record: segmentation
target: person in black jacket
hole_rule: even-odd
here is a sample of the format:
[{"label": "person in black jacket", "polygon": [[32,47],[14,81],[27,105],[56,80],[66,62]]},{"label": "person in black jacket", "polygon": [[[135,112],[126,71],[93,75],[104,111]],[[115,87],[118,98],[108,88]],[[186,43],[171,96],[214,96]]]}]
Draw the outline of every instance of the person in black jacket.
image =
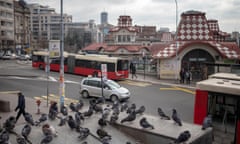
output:
[{"label": "person in black jacket", "polygon": [[16,123],[19,118],[21,114],[25,115],[25,99],[24,95],[20,92],[18,94],[18,104],[16,108],[15,107],[15,111],[17,111],[19,109],[16,119]]}]

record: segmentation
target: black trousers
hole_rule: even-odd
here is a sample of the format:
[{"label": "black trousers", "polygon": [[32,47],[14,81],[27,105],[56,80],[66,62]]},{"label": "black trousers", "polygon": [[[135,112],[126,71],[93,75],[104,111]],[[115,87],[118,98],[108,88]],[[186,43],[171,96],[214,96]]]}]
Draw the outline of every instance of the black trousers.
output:
[{"label": "black trousers", "polygon": [[21,114],[25,115],[25,110],[23,109],[19,109],[16,119],[16,123],[17,122],[19,118],[21,115]]}]

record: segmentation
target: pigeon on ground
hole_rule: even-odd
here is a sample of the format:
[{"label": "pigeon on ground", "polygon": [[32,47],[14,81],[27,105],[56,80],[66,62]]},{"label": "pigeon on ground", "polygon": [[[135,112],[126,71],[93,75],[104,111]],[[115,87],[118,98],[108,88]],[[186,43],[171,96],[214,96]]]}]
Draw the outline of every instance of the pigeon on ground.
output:
[{"label": "pigeon on ground", "polygon": [[173,109],[172,116],[173,121],[176,123],[180,126],[182,126],[182,124],[181,120],[178,115],[176,109]]},{"label": "pigeon on ground", "polygon": [[127,113],[129,114],[130,113],[136,110],[136,104],[132,103],[134,104],[131,104],[130,108],[129,106],[126,112]]},{"label": "pigeon on ground", "polygon": [[137,114],[141,114],[142,115],[145,111],[146,107],[145,109],[145,106],[141,106],[140,108],[135,110],[136,115]]},{"label": "pigeon on ground", "polygon": [[96,104],[104,104],[105,102],[105,98],[104,97],[100,97],[96,99]]},{"label": "pigeon on ground", "polygon": [[209,115],[208,116],[204,118],[202,125],[202,130],[204,130],[209,127],[212,127],[212,117],[213,116]]},{"label": "pigeon on ground", "polygon": [[57,102],[53,102],[50,107],[49,110],[49,115],[48,113],[49,119],[54,120],[56,119],[58,113],[58,109]]},{"label": "pigeon on ground", "polygon": [[68,110],[66,106],[62,106],[60,112],[65,116],[69,115],[68,114]]},{"label": "pigeon on ground", "polygon": [[74,103],[72,101],[69,106],[69,108],[72,110],[70,111],[76,112],[76,107]]},{"label": "pigeon on ground", "polygon": [[118,108],[119,110],[119,101],[114,101],[112,105],[112,109]]},{"label": "pigeon on ground", "polygon": [[28,138],[29,134],[31,133],[31,129],[32,129],[30,125],[28,124],[24,125],[24,127],[22,128],[21,135],[28,141],[29,141]]},{"label": "pigeon on ground", "polygon": [[81,108],[82,110],[82,108],[84,105],[83,101],[79,101],[76,105],[75,103],[76,111],[79,111]]},{"label": "pigeon on ground", "polygon": [[57,137],[57,132],[55,128],[51,125],[47,124],[44,124],[42,127],[42,131],[45,136],[47,135],[51,135]]},{"label": "pigeon on ground", "polygon": [[27,144],[26,140],[22,137],[18,137],[16,138],[17,144]]},{"label": "pigeon on ground", "polygon": [[158,113],[161,118],[162,119],[166,120],[170,120],[170,117],[166,115],[160,107],[158,107]]},{"label": "pigeon on ground", "polygon": [[107,119],[111,111],[110,108],[104,108],[103,112],[102,113],[102,117],[103,119]]},{"label": "pigeon on ground", "polygon": [[102,144],[110,144],[110,142],[112,138],[110,136],[106,136],[102,138],[101,139]]},{"label": "pigeon on ground", "polygon": [[99,112],[102,113],[103,111],[103,110],[102,106],[98,105],[100,104],[96,104],[93,106],[93,110],[97,113]]},{"label": "pigeon on ground", "polygon": [[141,127],[144,128],[149,128],[154,129],[153,125],[150,124],[144,116],[140,121],[141,122],[139,122]]},{"label": "pigeon on ground", "polygon": [[15,128],[16,118],[14,116],[10,116],[5,122],[3,125],[3,127],[4,127],[6,131],[10,132]]},{"label": "pigeon on ground", "polygon": [[107,126],[107,123],[106,119],[100,118],[98,121],[99,126],[103,127],[106,126]]},{"label": "pigeon on ground", "polygon": [[105,137],[106,136],[112,137],[107,133],[107,132],[102,129],[97,129],[96,134],[97,132],[97,134],[100,138],[101,139]]},{"label": "pigeon on ground", "polygon": [[0,135],[0,143],[3,144],[8,144],[9,138],[9,132],[5,130],[1,132]]},{"label": "pigeon on ground", "polygon": [[42,115],[41,113],[41,116],[38,121],[35,122],[35,125],[38,126],[42,123],[46,121],[48,117],[47,114],[43,113]]},{"label": "pigeon on ground", "polygon": [[62,126],[66,124],[67,118],[65,117],[66,118],[60,117],[59,116],[60,121],[58,125],[58,126]]},{"label": "pigeon on ground", "polygon": [[81,140],[85,140],[83,139],[87,138],[90,133],[90,130],[87,128],[80,128],[79,133],[81,134],[77,137]]},{"label": "pigeon on ground", "polygon": [[174,142],[175,144],[179,144],[187,141],[191,136],[190,132],[187,130],[181,133],[180,134],[176,140]]},{"label": "pigeon on ground", "polygon": [[131,122],[135,120],[136,119],[136,115],[135,112],[133,112],[128,115],[128,116],[121,120],[121,123],[127,122]]},{"label": "pigeon on ground", "polygon": [[86,117],[91,117],[93,113],[93,108],[89,107],[88,111],[84,112],[83,111],[83,116]]},{"label": "pigeon on ground", "polygon": [[71,130],[72,128],[72,130],[76,128],[76,123],[72,116],[70,114],[68,117],[68,124],[70,128]]},{"label": "pigeon on ground", "polygon": [[84,118],[81,112],[75,112],[75,117],[76,125],[80,125],[83,120],[84,122]]},{"label": "pigeon on ground", "polygon": [[53,140],[53,136],[51,135],[45,135],[41,142],[41,144],[48,144]]},{"label": "pigeon on ground", "polygon": [[110,118],[110,123],[113,124],[117,122],[115,121],[117,121],[119,117],[118,118],[118,114],[113,113],[111,117]]},{"label": "pigeon on ground", "polygon": [[26,112],[24,116],[26,122],[34,126],[35,124],[33,118],[31,114]]},{"label": "pigeon on ground", "polygon": [[85,141],[81,144],[89,144],[87,143],[89,142]]}]

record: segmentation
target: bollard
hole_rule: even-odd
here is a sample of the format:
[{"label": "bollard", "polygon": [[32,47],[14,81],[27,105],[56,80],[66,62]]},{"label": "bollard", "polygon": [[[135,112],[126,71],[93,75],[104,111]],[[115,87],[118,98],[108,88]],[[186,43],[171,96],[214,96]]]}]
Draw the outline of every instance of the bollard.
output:
[{"label": "bollard", "polygon": [[37,113],[38,114],[40,114],[40,108],[41,100],[36,100],[37,106],[38,106]]}]

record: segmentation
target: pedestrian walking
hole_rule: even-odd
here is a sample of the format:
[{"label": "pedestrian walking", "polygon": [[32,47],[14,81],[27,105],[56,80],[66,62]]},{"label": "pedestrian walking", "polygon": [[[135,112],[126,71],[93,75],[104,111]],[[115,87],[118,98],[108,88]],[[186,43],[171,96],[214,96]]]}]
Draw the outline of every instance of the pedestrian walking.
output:
[{"label": "pedestrian walking", "polygon": [[185,73],[184,68],[182,68],[179,74],[180,76],[180,83],[184,83],[185,75]]},{"label": "pedestrian walking", "polygon": [[135,77],[137,79],[136,71],[136,67],[133,63],[132,68],[132,79]]},{"label": "pedestrian walking", "polygon": [[188,71],[190,70],[186,71],[185,75],[186,79],[186,83],[189,84],[190,84],[191,78],[192,76],[190,71]]},{"label": "pedestrian walking", "polygon": [[19,110],[16,118],[16,123],[21,115],[22,113],[24,117],[25,115],[25,99],[24,95],[20,92],[18,94],[18,104],[16,108],[15,107],[15,111]]}]

